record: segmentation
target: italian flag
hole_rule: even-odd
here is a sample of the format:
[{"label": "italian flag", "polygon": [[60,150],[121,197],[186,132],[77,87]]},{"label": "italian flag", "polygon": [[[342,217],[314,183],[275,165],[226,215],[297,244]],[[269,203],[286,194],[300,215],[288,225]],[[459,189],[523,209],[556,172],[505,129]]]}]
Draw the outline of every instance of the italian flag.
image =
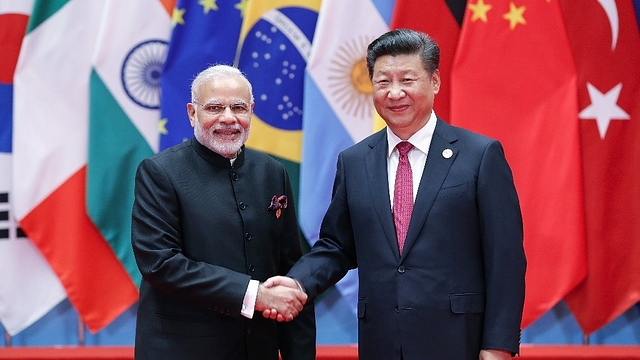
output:
[{"label": "italian flag", "polygon": [[58,0],[36,0],[16,69],[14,85],[14,203],[16,216],[22,228],[41,251],[62,283],[69,299],[90,331],[98,332],[138,300],[137,288],[140,278],[133,261],[129,237],[134,171],[139,161],[154,152],[158,144],[156,127],[159,120],[159,100],[153,96],[156,77],[158,83],[170,30],[169,5],[156,0],[124,1]]}]

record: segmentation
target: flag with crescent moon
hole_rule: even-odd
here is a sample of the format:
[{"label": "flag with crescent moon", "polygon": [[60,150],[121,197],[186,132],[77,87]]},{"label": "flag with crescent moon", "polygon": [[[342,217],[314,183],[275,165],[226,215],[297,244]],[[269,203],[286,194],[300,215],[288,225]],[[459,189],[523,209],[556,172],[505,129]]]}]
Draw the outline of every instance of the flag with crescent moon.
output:
[{"label": "flag with crescent moon", "polygon": [[585,334],[590,334],[617,318],[640,300],[640,240],[640,165],[640,68],[637,63],[640,58],[640,35],[632,3],[628,1],[602,0],[576,3],[570,0],[561,0],[561,4],[578,73],[578,120],[581,129],[584,178],[588,272],[585,281],[567,297],[567,303]]}]

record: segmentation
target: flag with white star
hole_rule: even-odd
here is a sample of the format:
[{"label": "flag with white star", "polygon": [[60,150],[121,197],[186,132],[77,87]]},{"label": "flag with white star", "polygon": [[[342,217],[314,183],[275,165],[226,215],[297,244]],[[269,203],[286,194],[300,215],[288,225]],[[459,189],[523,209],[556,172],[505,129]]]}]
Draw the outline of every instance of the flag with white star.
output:
[{"label": "flag with white star", "polygon": [[521,205],[524,225],[524,245],[527,258],[526,292],[522,326],[526,327],[553,307],[580,283],[586,275],[585,224],[582,182],[582,161],[576,87],[577,75],[558,1],[522,0],[517,2],[502,0],[472,0],[468,3],[452,71],[451,122],[497,139],[503,144],[507,159],[512,169]]},{"label": "flag with white star", "polygon": [[579,120],[581,132],[584,176],[588,273],[585,281],[566,300],[583,331],[590,334],[617,318],[640,300],[640,240],[640,123],[640,69],[637,64],[640,57],[640,36],[632,2],[607,0],[577,2],[570,0],[561,0],[561,4],[578,72],[578,88]]}]

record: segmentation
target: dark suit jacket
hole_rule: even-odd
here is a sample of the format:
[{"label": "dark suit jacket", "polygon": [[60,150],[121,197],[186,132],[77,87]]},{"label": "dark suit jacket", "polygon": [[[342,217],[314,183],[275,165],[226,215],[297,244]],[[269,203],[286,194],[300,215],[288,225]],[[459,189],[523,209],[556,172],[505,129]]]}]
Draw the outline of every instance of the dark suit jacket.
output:
[{"label": "dark suit jacket", "polygon": [[[358,306],[360,359],[400,359],[401,350],[405,360],[426,359],[477,359],[480,349],[500,349],[518,353],[521,316],[524,298],[524,277],[526,262],[524,257],[522,219],[512,175],[501,146],[497,141],[447,124],[439,119],[437,123],[415,202],[403,254],[399,255],[389,197],[387,170],[387,143],[386,130],[380,131],[341,153],[338,160],[332,200],[322,224],[320,238],[309,253],[303,256],[288,274],[302,281],[310,297],[314,298],[344,276],[349,269],[358,267],[359,281],[359,297]],[[442,154],[445,148],[453,151],[450,158]]]},{"label": "dark suit jacket", "polygon": [[[278,324],[275,320],[267,320],[258,312],[251,321],[240,314],[244,295],[250,279],[264,280],[276,274],[285,274],[301,255],[300,240],[292,191],[288,176],[283,166],[269,156],[249,149],[243,149],[232,167],[228,160],[191,139],[142,161],[137,171],[135,183],[135,198],[132,215],[132,244],[137,263],[143,278],[137,315],[135,353],[137,359],[278,359],[278,348],[285,359],[315,359],[315,321],[312,302],[294,322]],[[267,210],[274,195],[287,195],[288,207],[277,217],[276,212]]]}]

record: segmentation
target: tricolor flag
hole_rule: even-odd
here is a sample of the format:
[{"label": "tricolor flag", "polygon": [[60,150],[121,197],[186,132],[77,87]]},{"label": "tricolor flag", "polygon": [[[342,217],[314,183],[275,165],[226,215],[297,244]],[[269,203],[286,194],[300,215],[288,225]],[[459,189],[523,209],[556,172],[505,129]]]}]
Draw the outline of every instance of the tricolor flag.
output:
[{"label": "tricolor flag", "polygon": [[250,1],[246,13],[241,32],[236,66],[246,74],[253,87],[255,102],[255,108],[251,126],[251,134],[247,142],[248,147],[270,154],[284,165],[290,175],[294,192],[298,193],[298,184],[301,158],[303,112],[303,86],[305,70],[311,49],[321,0],[275,0],[273,1]]},{"label": "tricolor flag", "polygon": [[139,161],[157,152],[159,139],[158,128],[160,117],[160,82],[163,64],[166,57],[171,29],[170,13],[174,4],[164,4],[159,0],[142,0],[130,1],[108,0],[102,14],[102,20],[92,64],[90,83],[89,127],[87,177],[87,209],[89,216],[126,270],[132,282],[138,287],[141,277],[134,260],[131,244],[131,213],[135,172]]},{"label": "tricolor flag", "polygon": [[507,159],[512,169],[522,209],[524,226],[524,243],[527,261],[525,306],[522,325],[526,327],[553,307],[581,282],[586,274],[585,223],[579,124],[577,120],[577,74],[558,1],[522,0],[473,0],[468,3],[452,71],[451,116],[452,123],[501,140]]},{"label": "tricolor flag", "polygon": [[63,287],[55,274],[33,242],[29,240],[15,222],[11,206],[13,195],[11,191],[12,175],[12,143],[13,121],[12,117],[13,81],[14,72],[20,49],[27,27],[28,20],[33,6],[33,1],[20,1],[0,0],[0,83],[0,174],[0,248],[0,321],[9,335],[16,335],[42,317],[66,297]]},{"label": "tricolor flag", "polygon": [[426,0],[396,0],[391,25],[391,29],[404,28],[413,29],[427,33],[437,42],[440,49],[440,65],[441,85],[434,104],[434,110],[437,116],[448,122],[450,121],[450,107],[451,69],[456,50],[465,8],[466,1]]},{"label": "tricolor flag", "polygon": [[178,0],[172,14],[172,31],[167,58],[164,64],[161,82],[161,109],[162,119],[159,127],[160,135],[160,151],[193,137],[193,129],[190,125],[187,115],[186,104],[191,101],[190,86],[192,81],[198,73],[210,65],[219,64],[233,65],[246,1],[232,0],[203,1],[195,0]]},{"label": "tricolor flag", "polygon": [[640,48],[640,35],[632,2],[608,0],[581,2],[562,0],[561,4],[578,72],[577,86],[579,110],[577,117],[581,131],[586,213],[588,273],[585,281],[565,299],[585,334],[590,334],[617,318],[640,300],[640,161]]},{"label": "tricolor flag", "polygon": [[13,178],[15,215],[22,228],[44,255],[64,287],[69,299],[88,328],[94,332],[107,325],[137,300],[137,288],[126,270],[87,213],[86,193],[89,110],[89,82],[92,70],[92,57],[98,37],[98,31],[105,8],[104,3],[87,0],[74,0],[60,1],[36,0],[20,53],[14,80],[14,138]]},{"label": "tricolor flag", "polygon": [[[379,7],[370,0],[324,0],[320,10],[316,33],[306,70],[304,87],[303,142],[299,203],[300,225],[305,236],[312,243],[318,239],[321,221],[329,205],[335,173],[338,153],[373,133],[375,112],[372,97],[373,90],[366,66],[366,50],[369,43],[389,29],[389,21],[393,7],[393,2],[379,2]],[[336,286],[355,314],[357,300],[357,274],[355,270],[350,272]]]}]

